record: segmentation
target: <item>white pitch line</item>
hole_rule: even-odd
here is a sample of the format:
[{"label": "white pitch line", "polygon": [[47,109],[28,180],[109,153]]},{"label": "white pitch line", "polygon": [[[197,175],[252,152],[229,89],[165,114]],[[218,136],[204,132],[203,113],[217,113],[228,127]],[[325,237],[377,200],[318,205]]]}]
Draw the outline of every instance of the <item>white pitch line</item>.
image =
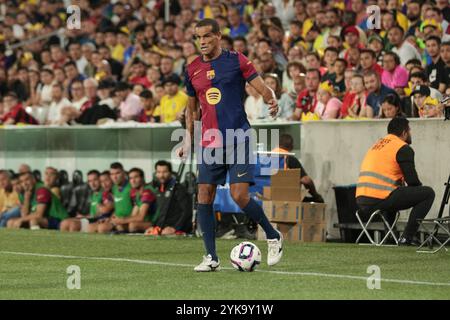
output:
[{"label": "white pitch line", "polygon": [[[22,252],[0,251],[0,254],[4,254],[28,256],[43,257],[56,258],[73,259],[94,260],[98,260],[120,262],[126,262],[140,264],[157,265],[177,267],[186,267],[193,268],[195,265],[147,260],[132,259],[122,258],[100,257],[74,256],[52,254],[32,253]],[[347,275],[310,272],[305,272],[265,270],[255,270],[258,272],[275,274],[286,275],[312,276],[319,277],[360,280],[367,281],[368,277]],[[381,278],[381,282],[387,282],[403,284],[436,286],[450,286],[450,283],[444,282],[438,282],[416,281],[411,280],[389,279]],[[224,270],[236,270],[233,268],[229,268],[225,267]]]}]

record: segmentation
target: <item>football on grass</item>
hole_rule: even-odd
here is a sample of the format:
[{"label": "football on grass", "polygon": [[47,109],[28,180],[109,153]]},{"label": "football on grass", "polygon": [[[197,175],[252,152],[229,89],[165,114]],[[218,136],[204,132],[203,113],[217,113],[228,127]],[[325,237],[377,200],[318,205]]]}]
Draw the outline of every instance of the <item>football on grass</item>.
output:
[{"label": "football on grass", "polygon": [[261,252],[255,244],[251,242],[242,242],[233,248],[230,255],[231,263],[233,267],[240,271],[247,272],[254,271],[257,266],[261,263]]}]

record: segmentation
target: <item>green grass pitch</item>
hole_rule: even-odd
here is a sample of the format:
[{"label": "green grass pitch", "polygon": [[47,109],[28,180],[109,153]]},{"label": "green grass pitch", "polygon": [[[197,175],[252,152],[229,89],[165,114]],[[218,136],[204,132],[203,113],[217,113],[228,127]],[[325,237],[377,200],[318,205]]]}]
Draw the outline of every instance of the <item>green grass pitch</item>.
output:
[{"label": "green grass pitch", "polygon": [[[265,260],[267,248],[266,242],[255,241],[263,253],[263,262],[255,273],[242,273],[234,270],[229,262],[229,251],[241,240],[218,240],[217,245],[223,268],[219,273],[195,273],[192,268],[200,262],[203,251],[203,242],[196,238],[151,238],[142,236],[114,235],[67,234],[44,230],[33,231],[0,229],[0,299],[173,299],[177,300],[194,299],[386,299],[450,299],[450,253],[442,251],[437,254],[418,254],[413,247],[371,247],[336,243],[304,244],[285,243],[283,260],[276,267],[268,267]],[[372,265],[379,265],[381,273],[381,289],[368,290],[367,285],[367,268]],[[81,289],[69,290],[66,285],[68,277],[67,268],[71,265],[79,266],[81,271]]]}]

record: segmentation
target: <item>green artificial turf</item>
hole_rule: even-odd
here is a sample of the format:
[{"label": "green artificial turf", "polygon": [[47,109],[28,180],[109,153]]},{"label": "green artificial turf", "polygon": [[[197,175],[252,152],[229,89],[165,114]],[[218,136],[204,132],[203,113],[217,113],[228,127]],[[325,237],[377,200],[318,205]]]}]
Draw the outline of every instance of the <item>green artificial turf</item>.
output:
[{"label": "green artificial turf", "polygon": [[[228,260],[230,250],[241,240],[218,240],[217,245],[223,268],[219,273],[195,273],[192,268],[201,261],[204,246],[200,238],[151,238],[142,236],[73,234],[42,230],[33,231],[0,229],[0,299],[201,299],[450,299],[450,254],[443,251],[436,254],[418,254],[413,247],[373,247],[332,243],[285,244],[283,260],[275,267],[267,267],[266,260],[267,246],[265,242],[255,241],[263,253],[263,261],[257,272],[244,273],[234,270]],[[367,268],[371,265],[378,265],[381,271],[381,290],[368,290],[367,285]],[[81,271],[81,289],[69,290],[66,284],[68,277],[67,268],[72,265],[79,266]],[[46,254],[50,256],[34,256],[29,253]]]}]

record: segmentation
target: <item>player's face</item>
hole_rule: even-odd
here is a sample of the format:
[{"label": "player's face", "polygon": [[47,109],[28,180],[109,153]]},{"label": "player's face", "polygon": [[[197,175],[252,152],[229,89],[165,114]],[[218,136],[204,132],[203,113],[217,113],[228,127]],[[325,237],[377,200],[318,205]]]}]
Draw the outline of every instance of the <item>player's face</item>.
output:
[{"label": "player's face", "polygon": [[219,48],[220,44],[221,35],[212,33],[212,26],[204,26],[195,28],[195,37],[199,47],[202,55],[209,56]]},{"label": "player's face", "polygon": [[129,174],[129,178],[131,187],[136,189],[141,187],[143,183],[143,179],[142,178],[138,172],[137,172],[134,171]]},{"label": "player's face", "polygon": [[123,182],[124,178],[124,173],[122,170],[118,169],[111,169],[110,172],[111,179],[114,184],[119,185]]},{"label": "player's face", "polygon": [[109,175],[101,175],[100,178],[100,184],[103,190],[106,191],[110,191],[112,187],[112,181]]},{"label": "player's face", "polygon": [[92,174],[88,176],[88,184],[92,191],[98,191],[100,188],[100,181],[99,176],[96,175],[96,174]]}]

